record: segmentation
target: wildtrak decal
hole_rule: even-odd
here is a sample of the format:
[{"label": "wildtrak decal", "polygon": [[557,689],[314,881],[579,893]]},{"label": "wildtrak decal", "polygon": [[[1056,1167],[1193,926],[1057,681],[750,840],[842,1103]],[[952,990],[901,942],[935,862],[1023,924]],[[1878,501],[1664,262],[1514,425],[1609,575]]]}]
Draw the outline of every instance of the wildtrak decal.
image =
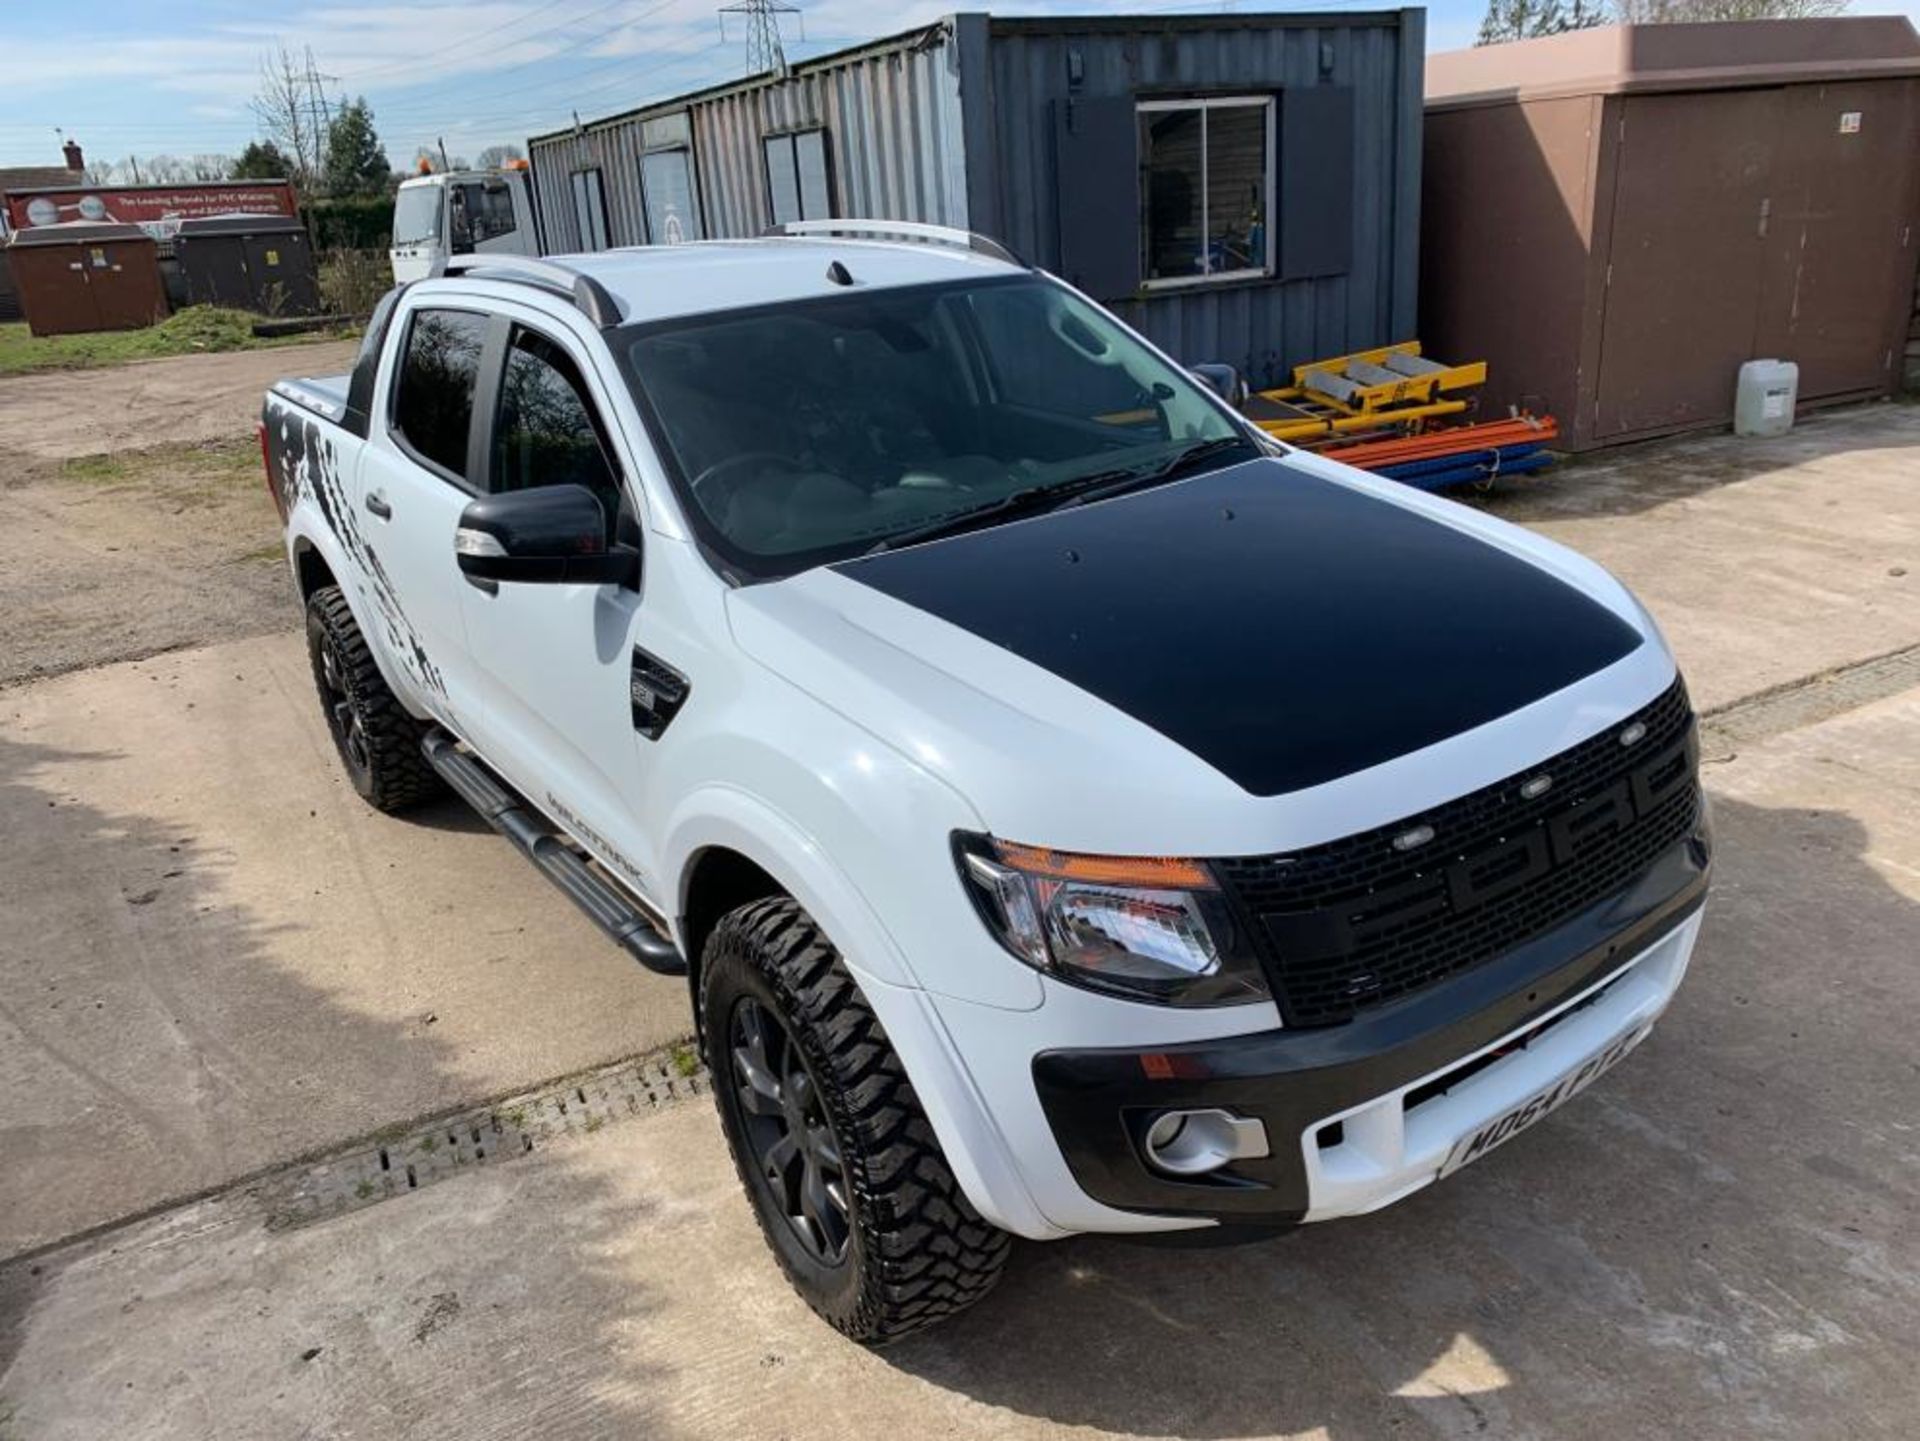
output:
[{"label": "wildtrak decal", "polygon": [[289,514],[301,499],[311,498],[329,530],[369,583],[368,588],[389,642],[389,653],[399,661],[418,688],[445,700],[448,694],[440,669],[432,660],[404,612],[394,588],[370,543],[363,535],[340,472],[337,446],[327,426],[298,408],[270,398],[266,410],[269,438],[269,477],[281,508]]},{"label": "wildtrak decal", "polygon": [[595,857],[617,873],[644,897],[649,894],[645,873],[626,857],[602,835],[579,818],[574,811],[549,791],[544,795],[547,813],[595,853]]}]

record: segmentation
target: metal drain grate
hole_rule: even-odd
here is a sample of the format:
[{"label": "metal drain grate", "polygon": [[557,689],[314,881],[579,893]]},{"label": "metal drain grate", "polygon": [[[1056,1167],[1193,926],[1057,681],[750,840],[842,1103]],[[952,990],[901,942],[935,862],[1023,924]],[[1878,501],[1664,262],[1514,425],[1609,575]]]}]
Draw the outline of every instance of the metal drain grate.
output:
[{"label": "metal drain grate", "polygon": [[1703,713],[1703,752],[1708,759],[1722,759],[1742,744],[1752,744],[1899,694],[1920,684],[1920,646],[1912,646],[1768,690]]},{"label": "metal drain grate", "polygon": [[380,1136],[371,1143],[263,1183],[258,1192],[271,1230],[304,1226],[414,1191],[470,1168],[522,1157],[561,1137],[594,1134],[610,1124],[648,1114],[710,1090],[708,1076],[692,1049],[685,1046],[616,1064],[561,1083]]}]

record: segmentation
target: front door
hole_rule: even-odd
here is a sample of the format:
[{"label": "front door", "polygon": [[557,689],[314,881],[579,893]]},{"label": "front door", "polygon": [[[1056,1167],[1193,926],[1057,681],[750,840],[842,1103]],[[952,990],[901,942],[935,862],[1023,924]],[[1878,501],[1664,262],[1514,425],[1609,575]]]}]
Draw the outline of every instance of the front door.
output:
[{"label": "front door", "polygon": [[[665,911],[652,869],[653,855],[629,818],[638,812],[649,743],[636,732],[631,688],[634,646],[642,640],[646,616],[642,592],[618,585],[504,584],[486,589],[467,587],[463,599],[473,651],[488,673],[487,705],[477,746],[486,760],[632,888]],[[639,545],[642,529],[605,420],[609,408],[587,359],[556,332],[517,322],[508,329],[494,394],[482,473],[486,487],[496,493],[554,484],[583,485],[601,501],[610,540]]]},{"label": "front door", "polygon": [[412,691],[414,700],[464,736],[477,723],[482,709],[467,646],[462,605],[469,584],[457,566],[453,541],[461,512],[477,492],[470,455],[476,392],[490,331],[489,317],[474,311],[417,306],[396,319],[406,338],[389,384],[386,424],[374,423],[362,463],[358,496],[350,523],[360,540],[362,615],[372,618],[391,671]]}]

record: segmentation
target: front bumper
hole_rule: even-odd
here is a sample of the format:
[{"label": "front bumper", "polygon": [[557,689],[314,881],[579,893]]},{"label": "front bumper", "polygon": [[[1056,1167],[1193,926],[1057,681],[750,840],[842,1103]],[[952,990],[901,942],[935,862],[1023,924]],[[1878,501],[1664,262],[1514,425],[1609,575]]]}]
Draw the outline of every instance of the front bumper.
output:
[{"label": "front bumper", "polygon": [[[1168,1223],[1282,1225],[1363,1213],[1390,1203],[1434,1180],[1455,1143],[1615,1045],[1636,1045],[1663,1010],[1686,972],[1707,884],[1710,851],[1704,830],[1668,850],[1627,889],[1485,965],[1343,1025],[1160,1046],[1045,1051],[1033,1058],[1032,1075],[1041,1106],[1076,1184],[1092,1200],[1115,1211],[1160,1216]],[[1176,1179],[1148,1167],[1141,1138],[1161,1110],[1215,1107],[1263,1122],[1271,1153],[1196,1179]]]}]

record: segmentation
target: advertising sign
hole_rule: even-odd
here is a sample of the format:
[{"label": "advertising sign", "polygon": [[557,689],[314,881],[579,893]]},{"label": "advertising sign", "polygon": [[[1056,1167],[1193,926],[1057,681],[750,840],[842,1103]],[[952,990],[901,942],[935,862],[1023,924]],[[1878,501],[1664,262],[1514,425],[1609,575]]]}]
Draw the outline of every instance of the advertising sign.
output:
[{"label": "advertising sign", "polygon": [[184,219],[235,214],[298,216],[291,183],[281,180],[170,185],[86,187],[10,191],[5,194],[5,220],[12,229],[78,221],[117,222],[137,224],[158,240],[171,239]]}]

